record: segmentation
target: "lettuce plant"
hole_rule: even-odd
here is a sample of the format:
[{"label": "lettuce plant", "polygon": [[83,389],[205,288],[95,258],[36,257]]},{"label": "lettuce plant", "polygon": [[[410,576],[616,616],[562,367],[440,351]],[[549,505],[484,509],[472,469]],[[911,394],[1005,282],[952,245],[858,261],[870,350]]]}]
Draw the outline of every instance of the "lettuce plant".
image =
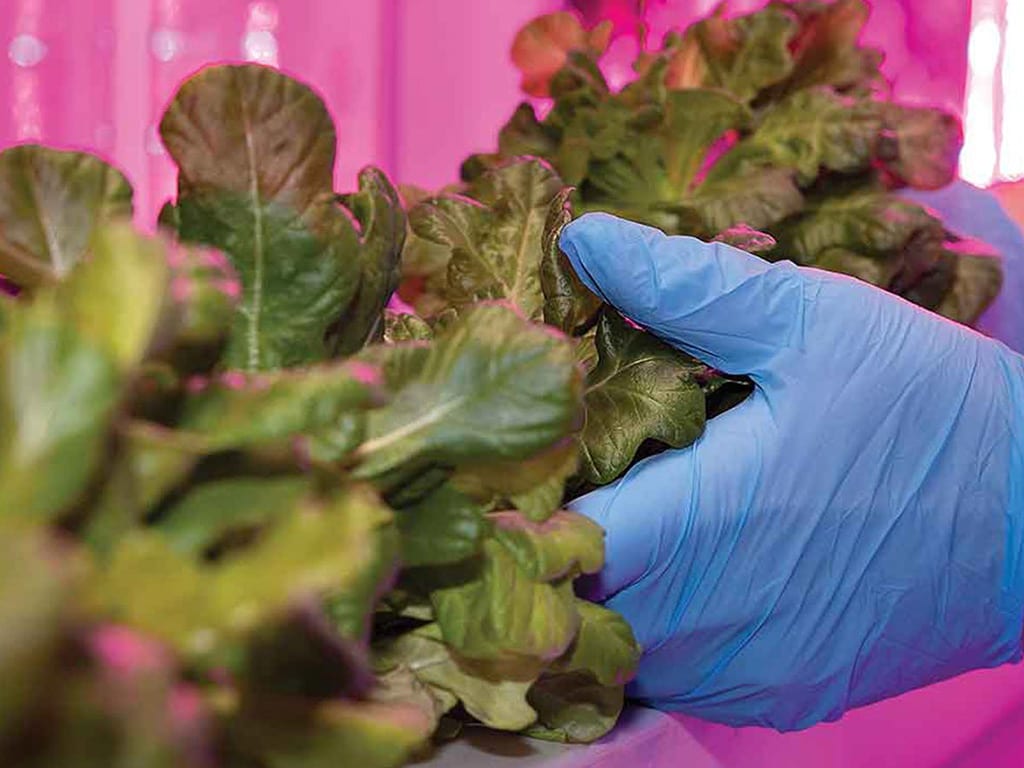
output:
[{"label": "lettuce plant", "polygon": [[658,49],[641,49],[634,64],[635,77],[618,91],[611,89],[598,66],[609,37],[605,24],[586,31],[574,15],[564,12],[537,18],[519,31],[512,57],[523,73],[523,87],[530,95],[551,98],[543,118],[525,101],[499,132],[497,153],[471,156],[462,166],[463,179],[473,181],[488,168],[518,154],[544,157],[575,190],[577,210],[605,210],[657,226],[671,233],[749,243],[738,227],[763,231],[761,255],[853,275],[961,322],[972,324],[997,294],[1001,284],[1000,263],[981,245],[960,240],[932,213],[894,193],[903,187],[935,189],[953,180],[962,137],[957,119],[938,110],[894,103],[880,71],[881,53],[856,42],[869,12],[865,0],[774,2],[749,15],[730,17],[723,6],[685,30],[668,32]]},{"label": "lettuce plant", "polygon": [[[570,16],[544,17],[524,30],[515,52],[530,93],[552,95],[555,104],[543,121],[524,105],[502,132],[499,153],[466,161],[463,184],[438,194],[395,188],[379,169],[364,169],[355,192],[338,195],[332,183],[336,138],[332,120],[313,90],[269,68],[212,66],[184,83],[161,122],[161,137],[178,167],[178,195],[161,211],[157,236],[141,236],[126,223],[133,192],[120,172],[91,155],[23,145],[0,155],[0,493],[0,764],[38,768],[67,765],[241,768],[402,765],[469,722],[564,741],[593,741],[614,725],[641,650],[620,616],[574,596],[573,581],[603,566],[602,531],[564,508],[565,498],[613,480],[650,452],[692,443],[710,417],[745,396],[748,386],[664,345],[585,291],[557,243],[574,210],[609,209],[665,227],[856,274],[967,322],[977,315],[999,285],[995,262],[952,238],[931,214],[891,194],[898,185],[936,186],[948,179],[959,129],[943,114],[893,105],[878,99],[877,55],[854,45],[862,7],[843,1],[782,6],[736,20],[717,14],[640,57],[636,82],[613,94],[596,67],[608,27],[585,30]],[[388,309],[395,289],[417,313]]]},{"label": "lettuce plant", "polygon": [[[398,766],[467,721],[561,740],[592,741],[614,724],[640,653],[630,629],[617,614],[574,596],[573,579],[603,566],[603,534],[595,524],[562,508],[567,484],[605,483],[621,473],[649,440],[680,446],[700,433],[715,374],[629,325],[583,290],[556,246],[569,194],[550,167],[538,160],[515,161],[481,177],[464,196],[430,199],[411,211],[416,236],[448,265],[434,286],[446,309],[423,318],[385,308],[398,283],[408,224],[398,192],[378,169],[362,171],[357,192],[341,195],[331,188],[336,137],[324,104],[309,88],[271,69],[250,65],[210,67],[184,83],[160,124],[164,142],[178,166],[178,196],[162,209],[157,236],[141,236],[130,227],[131,187],[120,173],[95,157],[36,146],[19,146],[0,153],[0,269],[13,288],[0,298],[0,566],[11,576],[0,581],[0,763],[21,766]],[[659,381],[656,404],[647,402],[645,381]]]}]

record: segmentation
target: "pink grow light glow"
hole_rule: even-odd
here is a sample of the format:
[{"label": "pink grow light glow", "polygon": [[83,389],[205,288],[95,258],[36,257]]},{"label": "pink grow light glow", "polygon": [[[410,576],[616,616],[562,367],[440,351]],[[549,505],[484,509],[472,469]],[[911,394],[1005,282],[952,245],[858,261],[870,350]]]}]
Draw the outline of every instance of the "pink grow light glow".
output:
[{"label": "pink grow light glow", "polygon": [[1002,75],[1003,102],[1002,107],[1002,133],[999,156],[999,175],[1005,179],[1014,180],[1024,177],[1024,0],[1007,0],[1005,13],[1004,44]]},{"label": "pink grow light glow", "polygon": [[975,0],[972,5],[971,29],[968,48],[968,73],[964,123],[965,142],[960,161],[960,172],[964,179],[977,185],[986,186],[996,181],[1008,181],[1024,178],[1024,36],[1024,0]]}]

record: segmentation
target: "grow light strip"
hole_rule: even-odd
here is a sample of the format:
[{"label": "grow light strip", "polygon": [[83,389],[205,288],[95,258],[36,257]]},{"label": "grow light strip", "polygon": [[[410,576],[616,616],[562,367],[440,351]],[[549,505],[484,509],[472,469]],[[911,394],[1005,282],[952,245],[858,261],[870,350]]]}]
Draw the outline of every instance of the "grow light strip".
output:
[{"label": "grow light strip", "polygon": [[980,186],[988,185],[993,179],[997,167],[996,140],[996,77],[1002,38],[1002,33],[999,25],[1001,0],[976,0],[972,9],[972,23],[968,45],[968,80],[964,122],[965,139],[960,158],[960,173],[965,180]]},{"label": "grow light strip", "polygon": [[999,153],[999,175],[1006,180],[1024,179],[1024,0],[1006,0],[1004,36],[1004,50],[1001,75],[1002,91],[1001,139]]}]

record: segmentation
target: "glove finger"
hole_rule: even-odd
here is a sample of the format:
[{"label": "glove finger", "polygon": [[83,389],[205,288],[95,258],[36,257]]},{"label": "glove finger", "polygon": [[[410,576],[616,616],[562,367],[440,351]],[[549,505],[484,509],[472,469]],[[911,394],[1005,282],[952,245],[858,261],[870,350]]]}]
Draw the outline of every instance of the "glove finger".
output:
[{"label": "glove finger", "polygon": [[802,342],[805,280],[799,270],[789,263],[772,264],[722,243],[705,243],[692,237],[670,237],[655,229],[606,214],[587,214],[566,226],[559,243],[586,286],[629,318],[675,346],[729,373],[758,373],[769,369],[781,350]]},{"label": "glove finger", "polygon": [[[618,481],[572,501],[569,508],[595,521],[606,530],[606,565],[600,573],[580,578],[575,586],[581,597],[602,602],[652,577],[663,588],[680,593],[687,591],[685,585],[699,583],[701,573],[713,568],[713,559],[728,547],[718,539],[729,539],[732,519],[748,506],[751,492],[758,479],[762,447],[774,432],[770,408],[764,394],[757,390],[743,403],[708,423],[704,436],[687,448],[667,451],[637,463]],[[670,610],[653,607],[658,601],[644,601],[633,607],[647,617],[640,624],[658,626]]]}]

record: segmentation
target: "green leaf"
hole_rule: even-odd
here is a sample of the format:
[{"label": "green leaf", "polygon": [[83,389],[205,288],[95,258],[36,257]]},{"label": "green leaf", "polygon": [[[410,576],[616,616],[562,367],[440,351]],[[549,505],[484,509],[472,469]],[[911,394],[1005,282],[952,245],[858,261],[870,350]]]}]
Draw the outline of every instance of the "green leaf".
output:
[{"label": "green leaf", "polygon": [[179,167],[179,197],[203,196],[208,192],[233,192],[249,196],[254,210],[274,201],[299,214],[323,200],[326,195],[333,200],[332,181],[336,142],[335,128],[324,105],[311,89],[271,68],[254,65],[219,65],[206,68],[183,83],[163,117],[159,130],[169,152]]},{"label": "green leaf", "polygon": [[888,284],[892,276],[892,269],[886,260],[864,255],[840,247],[829,247],[815,257],[813,265],[818,268],[829,271],[854,277],[873,285],[884,286]]},{"label": "green leaf", "polygon": [[[746,102],[751,101],[760,91],[785,79],[794,67],[789,45],[797,30],[797,25],[790,14],[775,6],[759,12],[731,19],[726,18],[724,8],[720,6],[712,15],[690,27],[684,37],[674,70],[670,74],[670,86],[678,88],[699,85],[726,90]],[[693,75],[687,80],[679,79],[679,66],[684,62]]]},{"label": "green leaf", "polygon": [[668,200],[678,200],[687,196],[711,146],[728,130],[743,127],[750,119],[750,112],[742,103],[726,92],[701,89],[689,89],[668,92],[665,103],[664,123],[659,132],[669,192]]},{"label": "green leaf", "polygon": [[486,529],[486,522],[477,504],[449,485],[443,485],[416,503],[396,510],[395,514],[401,537],[401,559],[405,567],[413,567],[451,563],[471,557],[480,551],[481,542]]},{"label": "green leaf", "polygon": [[543,248],[540,265],[540,280],[543,296],[543,322],[571,334],[591,324],[601,305],[601,301],[583,285],[559,245],[559,239],[566,224],[570,221],[572,214],[569,202],[570,190],[564,189],[551,200],[543,233]]},{"label": "green leaf", "polygon": [[[529,46],[542,62],[553,105],[542,120],[530,105],[522,105],[503,128],[497,153],[471,156],[463,166],[463,179],[480,179],[520,152],[535,153],[554,165],[573,190],[575,212],[603,211],[675,233],[708,239],[737,226],[762,230],[784,237],[820,204],[874,187],[885,192],[894,182],[933,187],[948,181],[961,138],[955,120],[941,113],[888,103],[879,51],[860,46],[858,39],[869,11],[863,0],[836,0],[830,3],[777,1],[749,15],[733,16],[723,6],[682,33],[667,33],[660,50],[643,50],[633,65],[638,75],[618,90],[607,87],[595,54],[573,43],[535,40]],[[929,309],[938,306],[953,280],[951,265],[903,253],[905,243],[880,251],[869,243],[835,241],[825,245],[878,262],[845,266],[862,274],[880,266],[892,283],[879,283]],[[571,334],[586,333],[592,307],[580,303],[559,253],[546,244],[542,272],[545,321]],[[761,248],[760,243],[740,238],[738,245]],[[438,313],[444,302],[432,301],[429,314]],[[820,252],[797,258],[811,264]],[[562,68],[552,77],[549,70],[557,63]]]},{"label": "green leaf", "polygon": [[390,405],[369,414],[368,440],[357,450],[357,477],[376,477],[405,464],[420,463],[452,464],[461,462],[526,459],[570,433],[580,413],[580,378],[568,339],[526,321],[506,306],[488,304],[475,307],[430,345],[417,376],[396,393]]},{"label": "green leaf", "polygon": [[207,653],[218,639],[213,629],[225,617],[217,616],[210,583],[205,583],[202,573],[197,565],[174,552],[163,538],[153,532],[138,530],[129,533],[122,538],[113,552],[108,567],[96,576],[90,591],[92,610],[114,622],[129,625],[193,653]]},{"label": "green leaf", "polygon": [[396,341],[391,343],[371,345],[360,352],[353,360],[366,363],[382,372],[386,388],[392,392],[402,389],[413,381],[421,374],[431,353],[432,345],[429,341]]},{"label": "green leaf", "polygon": [[352,298],[357,287],[359,264],[353,257],[360,244],[350,218],[332,202],[318,203],[300,215],[273,202],[256,209],[253,202],[236,194],[214,193],[181,200],[181,236],[185,241],[205,243],[226,252],[242,283],[242,295],[225,357],[226,366],[253,371],[295,366],[320,361],[329,356],[325,341],[329,329]]},{"label": "green leaf", "polygon": [[169,302],[170,274],[167,250],[160,241],[142,237],[125,224],[115,224],[96,229],[91,244],[91,258],[82,264],[55,290],[68,320],[82,336],[103,347],[121,371],[129,371],[137,367],[153,344]]},{"label": "green leaf", "polygon": [[489,727],[507,730],[521,730],[536,721],[536,712],[526,703],[527,692],[540,673],[541,667],[539,663],[521,659],[503,663],[490,663],[467,659],[459,655],[443,642],[437,625],[431,624],[387,642],[378,652],[386,663],[403,664],[424,684],[437,691],[456,697],[463,705],[468,713]]},{"label": "green leaf", "polygon": [[443,689],[430,686],[421,681],[406,664],[400,664],[391,669],[378,673],[376,686],[371,693],[372,701],[380,703],[411,703],[424,712],[432,713],[436,729],[440,724],[442,716],[458,703],[457,697]]},{"label": "green leaf", "polygon": [[801,183],[806,184],[817,178],[822,168],[845,173],[860,171],[869,167],[875,151],[882,125],[878,105],[868,101],[855,101],[839,96],[825,87],[798,91],[769,110],[754,134],[724,156],[719,163],[741,167],[743,163],[764,162],[773,166],[795,170]]},{"label": "green leaf", "polygon": [[335,628],[346,638],[364,644],[369,641],[374,607],[383,594],[392,586],[399,566],[400,539],[398,530],[393,524],[381,524],[373,532],[370,546],[372,550],[369,566],[362,571],[351,584],[332,593],[326,601],[326,609]]},{"label": "green leaf", "polygon": [[123,381],[107,350],[84,337],[69,321],[56,296],[48,292],[12,314],[5,334],[0,340],[0,497],[3,501],[1,514],[51,520],[64,512],[82,494],[103,460],[103,451]]},{"label": "green leaf", "polygon": [[578,599],[577,608],[581,617],[580,629],[571,649],[555,666],[562,671],[584,671],[590,673],[601,685],[621,687],[631,680],[635,674],[641,655],[641,650],[628,623],[616,613],[601,606]]},{"label": "green leaf", "polygon": [[349,588],[373,562],[375,530],[389,521],[390,513],[374,496],[362,489],[353,489],[327,500],[303,499],[287,512],[280,515],[255,543],[212,563],[201,563],[176,552],[159,532],[139,530],[124,537],[112,554],[109,564],[97,574],[89,590],[92,609],[116,622],[128,624],[164,640],[188,656],[201,657],[223,649],[230,640],[281,614],[285,607],[302,598],[321,597]]},{"label": "green leaf", "polygon": [[244,714],[233,723],[234,751],[241,754],[241,765],[257,764],[269,768],[323,768],[327,766],[358,766],[362,768],[400,768],[418,750],[425,746],[434,727],[434,718],[416,703],[398,703],[356,702],[342,700],[320,703],[306,709],[264,707]]},{"label": "green leaf", "polygon": [[[567,481],[577,472],[579,465],[579,447],[578,440],[574,438],[563,442],[536,458],[523,463],[517,469],[517,474],[524,478],[533,474],[533,470],[539,469],[542,473],[532,487],[518,492],[514,489],[509,493],[509,500],[513,506],[531,520],[541,522],[547,520],[562,504]],[[525,472],[523,464],[528,465]]]},{"label": "green leaf", "polygon": [[429,324],[415,315],[389,311],[385,311],[384,342],[391,344],[410,341],[430,341],[434,335],[433,330]]},{"label": "green leaf", "polygon": [[819,85],[831,86],[844,90],[856,86],[871,88],[882,78],[879,69],[882,58],[881,52],[874,49],[858,47],[858,41],[862,30],[870,15],[870,10],[865,0],[835,0],[835,2],[816,4],[776,3],[780,6],[801,16],[801,29],[794,41],[793,52],[795,63],[792,75],[783,86],[786,93]]},{"label": "green leaf", "polygon": [[272,478],[231,478],[198,485],[162,515],[156,527],[172,549],[184,555],[197,557],[232,533],[256,529],[294,511],[298,502],[309,490],[310,483],[305,477],[286,477]]},{"label": "green leaf", "polygon": [[577,363],[583,370],[588,375],[598,363],[598,353],[596,345],[596,340],[597,330],[596,327],[577,339],[574,352]]},{"label": "green leaf", "polygon": [[886,168],[902,182],[918,189],[940,189],[955,179],[963,137],[959,120],[951,114],[935,109],[886,104],[882,111],[886,139],[880,153]]},{"label": "green leaf", "polygon": [[382,314],[389,299],[398,286],[401,274],[400,263],[406,234],[407,222],[398,193],[381,171],[375,168],[367,168],[359,174],[359,192],[341,198],[360,224],[360,247],[357,254],[359,265],[359,284],[351,303],[337,322],[337,330],[335,355],[342,356],[352,354],[369,342],[379,340],[383,329]]},{"label": "green leaf", "polygon": [[886,287],[892,292],[905,297],[912,302],[929,309],[936,308],[951,288],[954,282],[957,257],[944,248],[945,233],[939,225],[915,231],[907,242],[896,253],[888,255],[887,261],[893,266],[893,276]]},{"label": "green leaf", "polygon": [[551,202],[562,188],[562,182],[548,166],[537,160],[530,159],[512,162],[481,177],[467,190],[469,197],[445,196],[422,203],[410,213],[413,230],[421,237],[450,249],[445,296],[454,306],[462,307],[484,299],[506,299],[516,305],[529,319],[540,319],[543,305],[540,276],[544,228]]},{"label": "green leaf", "polygon": [[595,741],[608,733],[616,722],[623,706],[624,696],[622,686],[604,686],[586,672],[572,672],[565,674],[551,674],[541,677],[529,692],[528,702],[538,713],[539,724],[526,731],[527,735],[549,741],[583,743]]},{"label": "green leaf", "polygon": [[252,604],[265,605],[264,612],[274,609],[299,595],[336,594],[361,583],[362,576],[370,569],[378,568],[381,551],[374,545],[380,530],[392,521],[392,513],[366,488],[351,488],[330,499],[302,504],[294,513],[283,515],[280,525],[272,526],[254,546],[239,553],[217,568],[216,592],[222,615],[243,626],[257,620],[258,616],[244,616]]},{"label": "green leaf", "polygon": [[566,482],[578,469],[579,445],[574,438],[564,439],[547,449],[522,461],[471,463],[460,466],[452,479],[457,488],[492,507],[512,505],[531,519],[540,522],[545,520],[560,507]]},{"label": "green leaf", "polygon": [[741,174],[735,174],[715,165],[692,196],[679,208],[694,212],[706,232],[715,233],[740,225],[746,225],[755,229],[764,229],[801,210],[804,200],[792,177],[792,173],[786,169],[765,168]]},{"label": "green leaf", "polygon": [[673,200],[665,200],[668,185],[660,144],[645,135],[638,135],[629,143],[624,143],[619,152],[606,160],[592,162],[585,180],[583,208],[593,210],[606,210],[637,211],[631,218],[642,218],[645,223],[657,225],[658,206],[670,204]]},{"label": "green leaf", "polygon": [[864,254],[877,254],[895,251],[903,247],[917,231],[938,226],[937,222],[919,205],[888,194],[867,191],[841,196],[833,196],[818,200],[800,217],[785,223],[775,232],[780,244],[779,251],[801,263],[812,263],[816,255],[830,248],[841,248]]},{"label": "green leaf", "polygon": [[358,423],[342,442],[333,443],[339,454],[355,446],[361,437],[362,412],[384,402],[379,371],[363,362],[348,361],[321,365],[299,370],[246,375],[238,372],[226,374],[212,382],[187,402],[180,423],[181,429],[200,438],[197,447],[207,451],[243,448],[275,443],[301,436],[329,439],[340,434],[333,431],[349,416],[358,416]]},{"label": "green leaf", "polygon": [[513,553],[497,540],[486,540],[482,563],[477,577],[463,583],[435,590],[430,596],[445,643],[467,658],[491,660],[522,656],[551,661],[560,656],[572,642],[580,624],[570,586],[539,583],[518,565]]},{"label": "green leaf", "polygon": [[178,219],[181,239],[214,245],[228,255],[242,283],[242,297],[226,358],[227,365],[256,371],[324,360],[328,352],[325,342],[328,328],[340,317],[356,293],[362,264],[357,256],[361,243],[352,220],[336,202],[332,186],[336,133],[326,108],[312,90],[273,69],[254,65],[209,67],[183,84],[161,122],[161,137],[179,168]]},{"label": "green leaf", "polygon": [[984,311],[997,297],[1002,286],[1003,274],[998,256],[979,243],[967,239],[946,245],[946,251],[956,255],[954,283],[937,308],[937,312],[960,323],[972,325],[978,320]]},{"label": "green leaf", "polygon": [[534,522],[515,512],[506,511],[491,513],[487,517],[494,527],[494,539],[502,545],[528,577],[539,582],[548,582],[585,573],[595,573],[602,568],[604,560],[604,534],[599,526],[581,515],[567,511],[559,511],[543,522]]},{"label": "green leaf", "polygon": [[35,145],[22,145],[0,152],[0,272],[25,289],[31,290],[66,277],[87,251],[96,228],[111,219],[130,218],[132,211],[132,189],[122,174],[96,157],[85,153],[60,151]]},{"label": "green leaf", "polygon": [[704,396],[698,378],[708,369],[703,364],[675,350],[648,333],[632,328],[615,313],[610,311],[601,315],[596,341],[600,361],[587,377],[586,407],[587,422],[582,435],[582,473],[587,480],[599,484],[611,482],[625,470],[644,441],[651,438],[676,449],[694,441],[703,431],[705,419]]},{"label": "green leaf", "polygon": [[499,153],[506,157],[526,156],[549,157],[556,148],[557,144],[550,134],[537,119],[533,105],[525,101],[518,106],[512,116],[499,132],[498,139]]},{"label": "green leaf", "polygon": [[561,119],[565,122],[561,137],[561,143],[553,156],[553,162],[566,183],[576,185],[585,180],[593,167],[602,161],[608,161],[621,154],[634,130],[632,113],[625,105],[617,100],[604,98],[594,102],[581,103],[573,113],[566,110],[561,114],[554,112],[549,116],[549,122],[556,123]]},{"label": "green leaf", "polygon": [[147,513],[177,485],[186,479],[198,460],[197,454],[182,449],[172,432],[163,427],[143,422],[133,422],[119,426],[117,452],[105,484],[90,514],[82,535],[84,541],[95,551],[104,555],[110,552],[123,534],[141,522]]}]

